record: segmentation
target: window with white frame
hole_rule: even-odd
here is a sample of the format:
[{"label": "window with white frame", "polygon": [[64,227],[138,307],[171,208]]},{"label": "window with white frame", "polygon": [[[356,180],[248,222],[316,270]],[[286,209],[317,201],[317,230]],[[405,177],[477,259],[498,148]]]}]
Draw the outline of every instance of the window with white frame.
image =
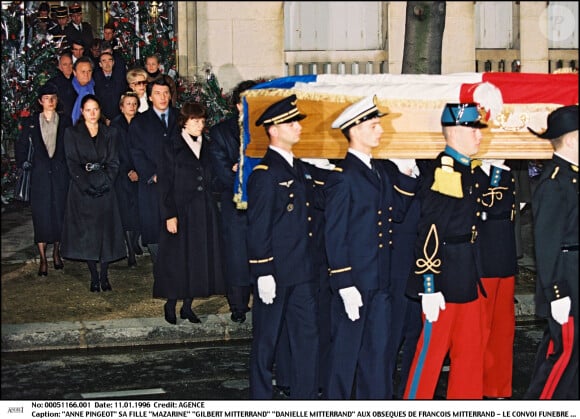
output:
[{"label": "window with white frame", "polygon": [[383,2],[307,2],[300,1],[296,2],[284,2],[285,44],[285,51],[305,51],[376,50],[384,48],[383,24]]},{"label": "window with white frame", "polygon": [[552,49],[577,49],[579,45],[578,38],[578,5],[576,2],[562,1],[550,1],[547,8],[548,28],[548,47]]},{"label": "window with white frame", "polygon": [[512,2],[484,1],[479,1],[475,3],[475,28],[476,48],[481,49],[509,49],[514,48],[514,38],[513,9]]}]

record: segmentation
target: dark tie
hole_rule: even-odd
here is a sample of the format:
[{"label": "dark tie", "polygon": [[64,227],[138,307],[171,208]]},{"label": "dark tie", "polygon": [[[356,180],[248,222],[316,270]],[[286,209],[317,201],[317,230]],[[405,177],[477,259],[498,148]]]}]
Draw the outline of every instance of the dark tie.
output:
[{"label": "dark tie", "polygon": [[110,81],[111,77],[112,76],[108,75],[104,77],[106,78],[105,79],[108,81]]},{"label": "dark tie", "polygon": [[166,114],[164,113],[162,113],[161,116],[161,120],[165,128],[167,128]]},{"label": "dark tie", "polygon": [[376,166],[376,164],[371,158],[371,169],[373,172],[377,177],[380,181],[381,177],[380,174]]}]

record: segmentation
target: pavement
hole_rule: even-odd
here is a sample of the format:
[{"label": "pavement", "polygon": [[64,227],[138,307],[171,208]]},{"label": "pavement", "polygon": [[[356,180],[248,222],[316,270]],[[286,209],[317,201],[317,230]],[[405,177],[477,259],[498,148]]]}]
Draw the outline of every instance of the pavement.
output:
[{"label": "pavement", "polygon": [[[229,317],[229,313],[204,316],[200,316],[202,322],[198,324],[183,322],[173,325],[166,323],[163,317],[122,319],[101,321],[66,321],[50,323],[2,324],[1,339],[1,352],[26,352],[44,350],[65,350],[162,345],[252,339],[251,325],[252,321],[250,312],[245,323],[240,324],[232,322]],[[1,247],[1,265],[28,262],[37,264],[37,252],[33,240],[32,222],[28,211],[6,211],[2,206],[2,224],[9,228],[2,228]],[[516,317],[519,321],[533,318],[535,307],[529,285],[525,291],[516,286],[515,305]],[[523,257],[518,260],[520,266],[535,271],[530,220],[528,214],[527,219],[522,218]]]}]

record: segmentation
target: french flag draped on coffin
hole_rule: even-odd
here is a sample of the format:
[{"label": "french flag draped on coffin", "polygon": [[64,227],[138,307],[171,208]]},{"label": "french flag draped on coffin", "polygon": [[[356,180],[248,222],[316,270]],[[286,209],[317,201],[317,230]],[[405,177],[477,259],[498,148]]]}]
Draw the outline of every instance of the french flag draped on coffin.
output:
[{"label": "french flag draped on coffin", "polygon": [[551,157],[552,149],[548,141],[542,141],[528,131],[527,126],[539,131],[545,130],[548,113],[562,105],[578,104],[578,74],[491,73],[457,73],[445,75],[399,75],[387,74],[365,75],[309,75],[278,78],[258,85],[242,94],[240,168],[235,188],[237,207],[243,209],[247,207],[244,185],[253,168],[268,148],[268,139],[263,127],[255,127],[255,120],[272,103],[292,94],[296,94],[300,111],[308,117],[300,122],[303,128],[300,142],[292,148],[297,158],[342,159],[349,147],[341,132],[331,128],[332,121],[348,106],[365,96],[376,95],[378,109],[389,114],[380,119],[384,131],[380,145],[373,153],[374,158],[435,158],[444,147],[444,140],[441,133],[440,116],[445,103],[476,102],[484,109],[488,127],[482,130],[483,137],[478,158],[546,159]]}]

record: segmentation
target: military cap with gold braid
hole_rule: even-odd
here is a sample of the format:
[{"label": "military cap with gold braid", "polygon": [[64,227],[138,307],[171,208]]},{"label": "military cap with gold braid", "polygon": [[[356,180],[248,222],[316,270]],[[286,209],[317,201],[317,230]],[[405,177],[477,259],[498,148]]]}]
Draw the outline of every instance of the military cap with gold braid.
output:
[{"label": "military cap with gold braid", "polygon": [[367,120],[384,116],[386,114],[379,111],[376,105],[376,95],[372,95],[364,98],[358,101],[346,108],[332,124],[332,128],[339,128],[343,131],[355,125],[357,125]]},{"label": "military cap with gold braid", "polygon": [[267,126],[274,125],[296,121],[299,121],[307,117],[301,113],[296,106],[297,98],[294,94],[269,106],[256,121],[254,125],[258,126],[262,125]]}]

